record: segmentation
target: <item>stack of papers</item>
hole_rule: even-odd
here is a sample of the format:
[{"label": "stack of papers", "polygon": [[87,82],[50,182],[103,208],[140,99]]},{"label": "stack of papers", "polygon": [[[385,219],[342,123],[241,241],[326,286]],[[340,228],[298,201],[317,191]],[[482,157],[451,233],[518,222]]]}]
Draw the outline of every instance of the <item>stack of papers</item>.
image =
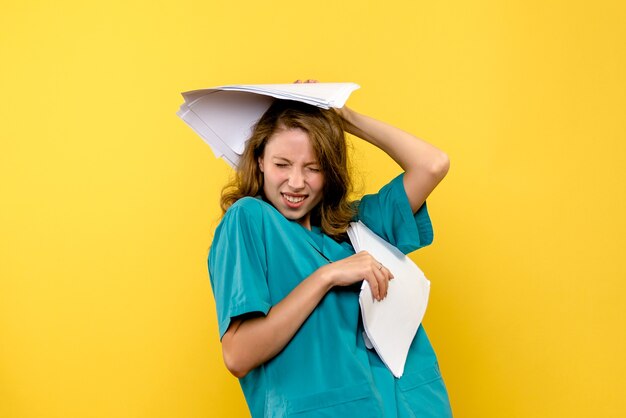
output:
[{"label": "stack of papers", "polygon": [[181,94],[185,100],[176,114],[182,119],[207,143],[218,158],[223,158],[231,167],[236,167],[255,124],[275,99],[295,100],[326,109],[331,107],[342,108],[352,92],[360,87],[354,83],[295,83],[293,84],[231,85],[190,91]]},{"label": "stack of papers", "polygon": [[408,257],[396,248],[381,238],[360,222],[351,223],[347,233],[356,252],[366,250],[377,260],[390,270],[394,277],[389,283],[387,297],[379,302],[372,297],[371,290],[368,281],[363,281],[359,299],[365,332],[364,337],[368,348],[374,348],[383,362],[397,378],[402,376],[409,349],[427,308],[430,289],[430,282],[416,264]]}]

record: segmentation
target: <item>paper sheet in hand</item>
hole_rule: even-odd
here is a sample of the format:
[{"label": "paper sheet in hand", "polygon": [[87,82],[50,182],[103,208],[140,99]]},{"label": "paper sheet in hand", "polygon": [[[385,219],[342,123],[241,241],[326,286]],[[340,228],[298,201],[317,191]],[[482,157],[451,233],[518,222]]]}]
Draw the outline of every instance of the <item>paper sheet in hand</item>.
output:
[{"label": "paper sheet in hand", "polygon": [[216,156],[222,158],[234,168],[237,164],[255,124],[276,98],[303,102],[326,109],[333,107],[339,108],[343,107],[351,93],[360,87],[354,83],[295,83],[291,84],[238,85],[221,86],[182,93],[185,102],[181,105],[177,115],[187,123],[211,148]]},{"label": "paper sheet in hand", "polygon": [[370,342],[383,362],[391,371],[395,377],[402,377],[409,349],[426,311],[430,288],[430,283],[416,264],[400,251],[374,233],[360,221],[350,225],[348,232],[352,245],[357,252],[364,250],[368,252],[393,273],[394,279],[389,282],[387,297],[379,302],[373,299],[369,284],[364,280],[359,299],[363,323],[367,337],[364,336],[366,343]]}]

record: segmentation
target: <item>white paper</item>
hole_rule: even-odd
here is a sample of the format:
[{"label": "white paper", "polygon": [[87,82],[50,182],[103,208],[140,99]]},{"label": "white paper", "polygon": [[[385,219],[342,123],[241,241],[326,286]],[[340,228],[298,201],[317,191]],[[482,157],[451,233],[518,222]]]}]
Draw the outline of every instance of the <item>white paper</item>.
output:
[{"label": "white paper", "polygon": [[416,264],[406,255],[371,231],[364,223],[360,222],[351,223],[347,233],[356,252],[366,250],[394,274],[394,279],[390,281],[387,296],[381,301],[376,301],[372,296],[369,284],[364,280],[359,298],[361,313],[366,334],[365,342],[372,345],[381,359],[390,370],[396,378],[402,377],[409,349],[426,311],[430,289],[430,282]]},{"label": "white paper", "polygon": [[352,91],[356,90],[359,86],[353,83],[294,83],[292,84],[268,85],[254,85],[226,86],[223,90],[235,90],[252,92],[260,94],[266,94],[277,98],[300,101],[324,108],[336,107],[340,109],[344,105]]},{"label": "white paper", "polygon": [[182,93],[185,102],[181,105],[177,115],[182,119],[207,143],[218,158],[222,158],[233,167],[237,165],[255,124],[276,98],[299,101],[323,108],[336,107],[343,107],[351,93],[360,87],[354,83],[295,83],[289,84],[242,85],[230,85],[190,91]]}]

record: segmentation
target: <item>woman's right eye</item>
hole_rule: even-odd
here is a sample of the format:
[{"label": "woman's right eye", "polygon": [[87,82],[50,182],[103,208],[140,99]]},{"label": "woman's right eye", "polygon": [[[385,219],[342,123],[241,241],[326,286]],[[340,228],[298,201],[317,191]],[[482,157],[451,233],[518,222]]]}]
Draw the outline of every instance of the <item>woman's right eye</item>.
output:
[{"label": "woman's right eye", "polygon": [[278,167],[287,167],[287,164],[285,163],[276,163],[274,164]]}]

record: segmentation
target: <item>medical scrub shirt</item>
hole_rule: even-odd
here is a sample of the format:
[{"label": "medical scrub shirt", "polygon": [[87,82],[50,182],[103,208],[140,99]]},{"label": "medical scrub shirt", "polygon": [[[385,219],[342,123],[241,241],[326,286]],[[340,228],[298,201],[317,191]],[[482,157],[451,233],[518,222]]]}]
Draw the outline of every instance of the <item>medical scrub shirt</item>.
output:
[{"label": "medical scrub shirt", "polygon": [[[386,368],[375,352],[365,347],[358,299],[361,285],[331,288],[291,340],[277,356],[248,373],[240,382],[247,402],[253,417],[393,417],[451,417],[451,412],[446,389],[439,370],[436,356],[421,325],[410,349],[403,375],[399,380]],[[310,231],[294,221],[288,220],[270,204],[259,198],[246,197],[239,200],[229,208],[216,230],[208,260],[211,283],[215,298],[221,339],[233,318],[250,313],[266,315],[271,308],[289,294],[297,285],[321,266],[354,255],[354,250],[349,242],[336,242],[314,225]],[[359,203],[357,217],[373,231],[406,254],[431,243],[433,238],[432,227],[425,202],[414,215],[404,189],[402,173],[375,194],[364,196]]]}]

